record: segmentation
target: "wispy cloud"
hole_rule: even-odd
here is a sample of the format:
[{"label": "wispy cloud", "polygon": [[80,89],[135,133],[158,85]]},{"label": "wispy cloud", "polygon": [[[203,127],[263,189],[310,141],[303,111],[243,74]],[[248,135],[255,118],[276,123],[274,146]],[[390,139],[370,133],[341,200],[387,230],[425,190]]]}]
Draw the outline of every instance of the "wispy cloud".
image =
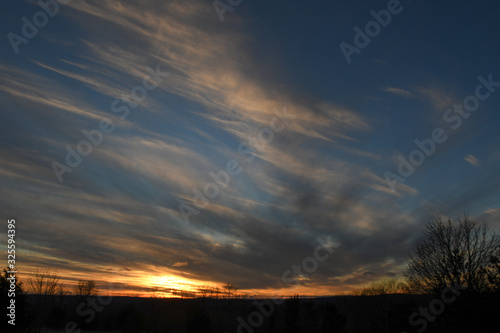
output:
[{"label": "wispy cloud", "polygon": [[480,162],[479,161],[474,155],[470,154],[466,156],[465,159],[467,162],[474,166],[480,166]]},{"label": "wispy cloud", "polygon": [[[307,283],[309,290],[342,290],[400,272],[406,255],[421,227],[417,221],[431,211],[425,205],[453,210],[453,203],[438,205],[440,198],[422,190],[422,183],[408,181],[391,191],[380,176],[385,163],[398,159],[390,155],[410,129],[416,130],[421,112],[408,116],[410,108],[438,111],[440,123],[442,112],[456,101],[454,85],[435,80],[416,86],[411,81],[397,86],[372,85],[367,76],[351,73],[351,81],[342,76],[323,76],[332,59],[316,73],[306,64],[295,83],[283,80],[296,55],[291,54],[278,70],[272,62],[260,59],[268,50],[255,33],[253,23],[235,13],[221,25],[210,1],[143,1],[139,3],[91,0],[69,2],[57,17],[70,23],[76,37],[58,41],[49,24],[37,40],[57,49],[57,58],[41,49],[37,56],[0,63],[0,93],[3,137],[0,152],[1,211],[17,213],[26,266],[47,265],[58,269],[74,282],[91,272],[104,281],[111,275],[120,277],[129,290],[143,290],[145,285],[173,284],[172,291],[183,278],[191,285],[232,281],[241,289],[287,291],[280,282],[282,271],[311,252],[313,239],[326,233],[340,237],[342,245],[335,254]],[[116,128],[60,185],[51,167],[51,161],[65,161],[67,145],[74,148],[84,137],[81,131],[96,128],[102,118],[111,118]],[[209,173],[223,170],[228,161],[237,159],[243,170],[186,226],[176,210],[180,201],[194,206],[193,189],[203,191],[206,184],[213,181]],[[171,74],[122,120],[110,108],[112,102],[131,92],[131,88],[142,83],[146,68],[158,65]],[[256,148],[252,162],[237,150],[240,144],[247,143],[279,113],[290,113],[290,123],[269,142]],[[468,185],[489,184],[484,192],[465,191],[452,200],[460,209],[474,197],[478,202],[497,193],[498,185],[488,177]],[[384,98],[367,100],[358,96],[373,96],[373,91],[359,91],[366,81],[376,93],[385,92]],[[482,165],[475,156],[461,150],[458,156],[474,166]],[[424,179],[441,169],[429,167],[421,173]],[[436,152],[454,153],[449,140],[447,148],[436,147]],[[495,165],[498,156],[490,153],[487,164]],[[431,130],[427,125],[417,135],[420,139]],[[497,218],[497,206],[487,213]],[[279,54],[275,46],[271,46],[269,54]],[[390,64],[395,74],[398,64]],[[307,76],[319,80],[311,84]]]},{"label": "wispy cloud", "polygon": [[188,264],[188,262],[177,262],[173,264],[173,267],[178,267],[187,266]]},{"label": "wispy cloud", "polygon": [[451,92],[448,88],[442,88],[436,84],[434,85],[417,87],[416,91],[422,98],[430,103],[436,112],[441,113],[448,108],[452,107],[453,103],[459,101],[455,94]]},{"label": "wispy cloud", "polygon": [[405,97],[410,98],[414,97],[414,94],[411,92],[407,90],[401,88],[391,87],[387,87],[382,90],[386,92],[387,92],[401,96]]}]

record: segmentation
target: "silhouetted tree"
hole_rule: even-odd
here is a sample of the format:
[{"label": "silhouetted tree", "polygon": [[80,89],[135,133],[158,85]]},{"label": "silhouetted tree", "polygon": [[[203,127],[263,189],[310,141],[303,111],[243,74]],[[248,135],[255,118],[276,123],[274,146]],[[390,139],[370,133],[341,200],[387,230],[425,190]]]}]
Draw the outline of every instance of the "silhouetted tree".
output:
[{"label": "silhouetted tree", "polygon": [[95,281],[93,280],[80,280],[74,288],[73,293],[76,297],[76,299],[75,299],[77,303],[83,302],[86,298],[96,296],[97,294],[97,285]]},{"label": "silhouetted tree", "polygon": [[491,257],[498,253],[500,246],[500,236],[491,231],[485,223],[477,223],[464,214],[463,218],[458,220],[458,224],[454,226],[450,220],[446,223],[437,217],[432,219],[427,223],[424,231],[425,239],[417,245],[414,254],[410,255],[406,276],[409,284],[414,292],[424,293],[440,291],[450,284],[457,283],[468,288],[473,291],[484,291],[491,288],[487,272],[492,270]]},{"label": "silhouetted tree", "polygon": [[80,280],[74,288],[74,294],[80,296],[93,296],[97,295],[97,286],[96,281],[92,280]]},{"label": "silhouetted tree", "polygon": [[159,287],[155,286],[150,288],[151,296],[149,297],[154,298],[158,298],[159,292],[160,291]]},{"label": "silhouetted tree", "polygon": [[[9,268],[3,270],[2,274],[0,276],[0,296],[2,309],[6,309],[10,306],[12,298],[15,302],[15,326],[8,323],[11,318],[5,315],[0,325],[0,332],[25,332],[29,330],[32,318],[30,318],[26,308],[26,300],[25,293],[23,289],[23,283],[16,278],[16,281],[13,286],[13,292],[15,293],[15,297],[12,295],[8,295],[12,292],[11,285],[10,274],[8,274]],[[11,311],[6,310],[8,314]]]},{"label": "silhouetted tree", "polygon": [[302,329],[299,324],[299,315],[301,304],[300,296],[297,294],[292,297],[286,300],[284,304],[285,320],[285,332],[298,333],[302,331]]},{"label": "silhouetted tree", "polygon": [[216,299],[218,299],[221,292],[220,288],[219,287],[215,287],[210,290],[210,297]]},{"label": "silhouetted tree", "polygon": [[28,289],[28,293],[39,295],[55,295],[62,292],[62,285],[60,282],[60,276],[56,273],[48,269],[43,269],[37,268],[34,272],[30,273],[30,277],[27,285]]},{"label": "silhouetted tree", "polygon": [[226,297],[227,298],[231,298],[235,296],[238,289],[231,283],[226,283],[224,286],[223,290]]},{"label": "silhouetted tree", "polygon": [[43,327],[48,323],[49,318],[55,307],[55,300],[54,296],[58,295],[62,296],[64,293],[62,285],[60,281],[60,276],[55,272],[48,269],[43,269],[37,268],[36,270],[30,273],[30,277],[28,278],[27,287],[28,293],[34,294],[34,304],[32,304],[34,313],[34,318],[33,322],[36,332],[40,332]]},{"label": "silhouetted tree", "polygon": [[496,291],[500,291],[500,250],[498,250],[496,254],[490,256],[490,266],[485,269],[485,273],[487,277],[490,284],[490,286],[491,290]]},{"label": "silhouetted tree", "polygon": [[374,283],[370,286],[354,290],[351,293],[356,296],[372,296],[377,295],[392,294],[405,293],[407,289],[407,284],[396,279],[388,279],[390,280],[385,280]]},{"label": "silhouetted tree", "polygon": [[205,287],[198,288],[198,294],[203,298],[207,298],[211,291],[211,288],[208,286],[203,286]]}]

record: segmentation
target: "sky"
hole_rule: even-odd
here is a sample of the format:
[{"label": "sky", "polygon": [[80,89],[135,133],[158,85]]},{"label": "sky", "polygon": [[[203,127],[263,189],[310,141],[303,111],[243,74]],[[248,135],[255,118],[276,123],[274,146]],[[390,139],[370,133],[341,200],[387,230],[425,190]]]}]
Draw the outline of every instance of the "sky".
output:
[{"label": "sky", "polygon": [[[1,10],[0,97],[0,207],[3,219],[16,218],[16,262],[20,276],[38,267],[56,270],[68,286],[82,279],[95,279],[102,290],[118,290],[123,294],[147,295],[151,287],[192,290],[231,282],[243,293],[255,295],[338,295],[373,282],[403,275],[408,255],[422,236],[423,227],[431,216],[456,219],[465,212],[500,232],[500,90],[499,3],[492,1],[264,1],[235,0],[151,1],[41,1],[12,1]],[[304,268],[295,278],[299,285],[288,283],[293,265]],[[312,260],[322,239],[324,261]],[[7,237],[4,231],[0,239],[4,249]]]}]

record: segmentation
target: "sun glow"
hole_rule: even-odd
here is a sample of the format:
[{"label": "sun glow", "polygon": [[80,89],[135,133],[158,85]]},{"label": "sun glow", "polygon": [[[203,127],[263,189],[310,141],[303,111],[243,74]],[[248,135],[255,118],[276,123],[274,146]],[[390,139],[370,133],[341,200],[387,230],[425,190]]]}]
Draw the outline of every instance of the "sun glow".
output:
[{"label": "sun glow", "polygon": [[152,276],[143,281],[143,285],[148,286],[156,296],[163,297],[191,297],[197,294],[201,288],[214,287],[220,287],[220,284],[209,281],[204,281],[173,275],[175,274],[161,274],[163,275]]}]

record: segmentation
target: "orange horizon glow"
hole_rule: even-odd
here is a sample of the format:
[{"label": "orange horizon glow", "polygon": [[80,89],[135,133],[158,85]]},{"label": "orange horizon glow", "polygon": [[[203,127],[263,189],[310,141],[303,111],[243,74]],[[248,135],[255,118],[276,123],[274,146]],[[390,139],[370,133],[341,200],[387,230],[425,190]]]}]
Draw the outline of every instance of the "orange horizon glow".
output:
[{"label": "orange horizon glow", "polygon": [[[187,273],[165,269],[160,269],[154,267],[149,271],[143,270],[129,271],[123,270],[113,273],[107,271],[95,272],[90,275],[67,270],[50,270],[60,276],[60,280],[66,293],[71,293],[79,280],[95,280],[99,294],[113,296],[172,298],[186,298],[201,297],[200,288],[219,288],[221,295],[225,283],[185,277]],[[304,297],[344,295],[348,294],[354,287],[348,290],[336,287],[313,287],[300,285],[296,287],[292,286],[278,288],[238,289],[236,295],[242,297],[283,298],[290,297],[297,294]],[[37,269],[45,269],[44,267],[29,267],[18,273],[18,276],[23,283],[26,291],[29,275]],[[155,272],[153,276],[150,272]]]}]

